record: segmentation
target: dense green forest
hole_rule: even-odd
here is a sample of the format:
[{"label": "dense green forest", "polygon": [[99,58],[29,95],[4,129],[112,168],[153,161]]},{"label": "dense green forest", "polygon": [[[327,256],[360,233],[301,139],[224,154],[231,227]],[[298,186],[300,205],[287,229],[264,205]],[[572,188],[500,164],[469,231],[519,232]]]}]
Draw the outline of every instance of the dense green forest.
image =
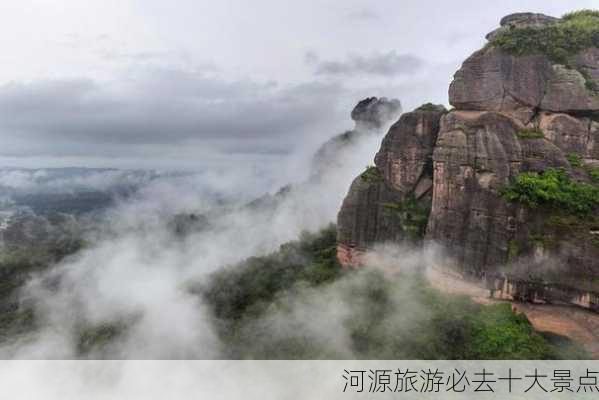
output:
[{"label": "dense green forest", "polygon": [[[335,257],[336,229],[332,226],[316,234],[306,234],[298,241],[282,245],[279,251],[264,257],[256,257],[216,273],[202,291],[204,298],[211,308],[230,358],[340,358],[351,357],[369,359],[529,359],[584,358],[585,354],[581,349],[564,339],[541,334],[535,331],[525,316],[513,313],[509,303],[485,306],[474,303],[467,297],[443,294],[432,288],[418,272],[403,273],[393,277],[386,276],[375,268],[345,271],[340,268]],[[341,352],[328,337],[325,341],[305,330],[303,325],[311,321],[293,321],[293,314],[299,299],[322,296],[326,300],[340,302],[349,310],[338,328],[340,332],[328,332],[339,336],[340,342],[346,335],[349,341]],[[287,318],[292,329],[281,329],[277,324]],[[336,318],[325,314],[313,318]]]}]

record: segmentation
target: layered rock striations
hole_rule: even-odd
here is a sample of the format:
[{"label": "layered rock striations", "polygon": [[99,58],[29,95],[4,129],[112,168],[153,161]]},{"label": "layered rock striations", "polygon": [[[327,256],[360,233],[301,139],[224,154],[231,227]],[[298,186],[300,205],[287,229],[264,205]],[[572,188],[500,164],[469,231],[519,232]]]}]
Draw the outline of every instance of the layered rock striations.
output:
[{"label": "layered rock striations", "polygon": [[[561,301],[599,310],[599,212],[597,208],[583,216],[553,207],[536,207],[506,198],[503,191],[521,174],[563,170],[570,181],[586,185],[596,185],[599,162],[599,50],[593,41],[599,38],[599,16],[592,13],[580,15],[592,36],[587,42],[584,29],[575,46],[565,42],[564,49],[549,48],[541,39],[561,29],[578,29],[578,20],[569,17],[562,20],[538,14],[520,13],[503,18],[500,28],[487,36],[489,43],[466,60],[449,87],[449,102],[455,108],[447,113],[428,107],[406,114],[390,129],[375,160],[380,179],[370,182],[358,177],[350,189],[338,217],[338,252],[340,261],[347,266],[360,265],[360,254],[377,242],[398,242],[410,237],[402,227],[403,218],[394,218],[384,213],[385,203],[392,201],[402,204],[409,199],[416,200],[423,209],[430,209],[421,237],[438,243],[444,247],[460,269],[469,277],[483,278],[496,296],[541,301]],[[532,48],[518,49],[520,37],[531,36]]]},{"label": "layered rock striations", "polygon": [[512,55],[492,46],[490,46],[475,53],[465,61],[461,69],[457,72],[449,89],[450,103],[458,109],[501,112],[511,115],[524,123],[529,123],[537,110],[581,114],[599,111],[599,98],[594,90],[588,90],[587,79],[597,79],[599,60],[598,53],[599,49],[593,48],[583,50],[572,57],[572,65],[553,64],[547,56],[539,54],[519,56]]},{"label": "layered rock striations", "polygon": [[361,266],[363,252],[378,242],[395,241],[418,238],[424,231],[430,206],[432,183],[432,155],[438,132],[440,119],[445,111],[444,107],[428,106],[402,115],[398,122],[391,126],[375,158],[375,166],[370,167],[354,180],[338,215],[338,257],[343,265],[354,267]]}]

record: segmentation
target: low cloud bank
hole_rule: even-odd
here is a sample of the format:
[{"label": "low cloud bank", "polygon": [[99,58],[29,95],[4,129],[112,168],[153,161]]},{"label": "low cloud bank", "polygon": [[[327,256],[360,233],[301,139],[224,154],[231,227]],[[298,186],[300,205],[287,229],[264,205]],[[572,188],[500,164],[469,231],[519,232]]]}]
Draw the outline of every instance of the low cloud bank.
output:
[{"label": "low cloud bank", "polygon": [[[6,358],[76,358],[85,344],[86,332],[111,338],[102,354],[118,358],[218,358],[222,356],[222,346],[206,306],[200,297],[189,290],[190,283],[203,281],[214,271],[247,258],[272,252],[281,244],[297,238],[302,231],[315,231],[335,220],[337,211],[351,181],[369,163],[382,138],[374,135],[360,135],[338,154],[339,160],[323,175],[247,205],[252,182],[242,182],[242,177],[220,176],[224,179],[204,180],[197,176],[168,179],[153,179],[133,196],[106,213],[104,223],[89,241],[88,247],[68,258],[49,271],[37,274],[21,292],[23,305],[32,309],[38,324],[37,329],[3,345],[0,352]],[[202,216],[206,224],[200,224],[182,236],[173,231],[171,222],[174,216],[181,213]],[[98,186],[107,187],[128,177],[117,171],[104,171],[96,175]],[[237,203],[222,202],[196,189],[214,187],[214,193],[239,194]],[[16,179],[12,176],[12,185],[27,188],[35,186],[35,181],[43,178],[34,174]],[[53,180],[48,187],[65,187],[77,185],[77,181]]]}]

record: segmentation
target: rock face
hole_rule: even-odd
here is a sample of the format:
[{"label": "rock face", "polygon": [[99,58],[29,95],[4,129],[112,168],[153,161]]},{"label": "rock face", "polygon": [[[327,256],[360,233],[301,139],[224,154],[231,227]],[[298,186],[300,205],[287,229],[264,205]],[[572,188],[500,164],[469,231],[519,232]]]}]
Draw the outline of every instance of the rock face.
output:
[{"label": "rock face", "polygon": [[468,110],[512,111],[520,109],[525,109],[529,110],[539,106],[543,98],[545,88],[551,68],[549,61],[543,55],[535,55],[523,57],[514,57],[493,48],[479,50],[467,59],[463,64],[461,69],[456,73],[449,89],[449,95],[450,103],[459,109]]},{"label": "rock face", "polygon": [[[539,106],[539,109],[556,112],[585,113],[599,111],[599,97],[596,92],[587,89],[586,84],[587,80],[579,70],[568,68],[562,65],[553,65],[549,77],[545,86],[545,93]],[[578,58],[583,55],[579,54]],[[576,67],[581,68],[578,64]]]},{"label": "rock face", "polygon": [[[570,57],[570,66],[557,64],[544,54],[513,56],[491,45],[471,55],[456,74],[449,91],[450,102],[457,110],[443,117],[434,153],[434,183],[432,209],[427,230],[427,237],[443,245],[466,274],[486,278],[504,296],[520,299],[567,302],[593,309],[599,309],[597,302],[599,268],[599,248],[594,233],[594,218],[583,221],[509,202],[500,195],[500,190],[521,172],[542,172],[550,168],[564,168],[574,180],[589,182],[588,171],[583,164],[594,165],[598,162],[597,139],[597,112],[599,108],[599,97],[588,81],[596,79],[599,66],[598,48],[587,48]],[[510,26],[514,29],[525,27],[540,27],[556,23],[556,19],[530,14],[518,14],[502,19],[502,26]],[[537,132],[537,137],[526,136],[527,130]],[[580,159],[580,166],[567,160]]]},{"label": "rock face", "polygon": [[499,111],[518,116],[525,124],[536,110],[540,109],[554,112],[581,113],[599,111],[599,95],[586,87],[585,70],[591,76],[596,73],[599,63],[597,56],[598,49],[588,49],[581,52],[575,57],[575,69],[552,64],[548,57],[543,55],[513,56],[493,47],[489,47],[478,51],[466,60],[455,76],[449,90],[449,100],[457,109],[468,110],[486,110]]},{"label": "rock face", "polygon": [[432,155],[439,128],[439,120],[446,109],[442,108],[419,110],[402,115],[398,122],[393,125],[384,139],[375,159],[376,167],[370,167],[352,183],[338,216],[338,257],[343,265],[354,267],[361,265],[361,254],[377,242],[398,241],[412,239],[423,233],[430,206],[432,183]]},{"label": "rock face", "polygon": [[[456,73],[449,89],[449,101],[455,109],[448,113],[427,105],[404,115],[388,132],[375,159],[377,179],[370,181],[359,176],[349,190],[338,217],[338,256],[343,265],[359,266],[361,254],[378,242],[396,242],[414,238],[414,229],[406,229],[406,210],[419,217],[426,215],[426,229],[418,232],[426,239],[442,245],[464,274],[485,280],[489,288],[506,298],[563,302],[599,310],[599,213],[584,219],[508,201],[501,191],[520,174],[527,172],[542,173],[551,168],[562,168],[573,180],[592,184],[591,168],[599,167],[599,93],[593,83],[599,76],[599,49],[592,47],[579,50],[568,58],[568,65],[560,65],[544,53],[522,54],[509,53],[491,43],[468,58]],[[539,14],[521,13],[503,17],[500,28],[487,36],[491,40],[503,32],[521,29],[542,29],[561,20]],[[390,202],[398,204],[399,218],[384,212]]]},{"label": "rock face", "polygon": [[[507,201],[500,194],[501,189],[509,184],[510,180],[521,173],[530,171],[541,172],[551,168],[563,168],[571,173],[575,173],[565,155],[580,141],[576,140],[566,147],[545,138],[518,138],[520,128],[518,122],[498,112],[454,111],[443,117],[439,135],[434,152],[434,182],[432,207],[427,230],[428,237],[444,245],[464,271],[471,275],[483,277],[510,262],[516,247],[522,250],[528,246],[530,255],[538,253],[529,237],[544,233],[547,228],[538,227],[537,232],[533,232],[535,221],[546,217]],[[581,254],[588,252],[581,248]]]},{"label": "rock face", "polygon": [[338,216],[338,240],[339,244],[337,254],[343,266],[357,267],[362,264],[361,256],[366,249],[378,242],[393,240],[401,240],[401,228],[384,205],[395,204],[401,201],[401,194],[390,189],[384,181],[376,176],[367,179],[366,175],[357,177],[352,184]]},{"label": "rock face", "polygon": [[458,249],[453,254],[458,262],[472,273],[480,274],[487,264],[498,264],[506,261],[506,242],[515,228],[515,211],[501,199],[498,190],[520,171],[522,163],[522,150],[517,138],[518,125],[508,117],[495,112],[466,112],[456,111],[443,118],[441,131],[434,153],[434,178],[433,201],[428,230],[430,237],[444,243],[449,249]]},{"label": "rock face", "polygon": [[566,154],[573,153],[577,154],[586,159],[599,159],[599,123],[589,118],[576,118],[567,114],[541,113],[538,119],[539,128],[544,132],[546,138],[553,143]]},{"label": "rock face", "polygon": [[414,112],[404,114],[397,123],[392,126],[382,142],[381,147],[375,158],[376,166],[383,176],[385,182],[394,190],[404,194],[415,191],[419,182],[422,187],[418,188],[417,198],[429,190],[432,183],[432,166],[431,157],[437,136],[441,115],[446,111],[443,109],[426,111],[418,110]]}]

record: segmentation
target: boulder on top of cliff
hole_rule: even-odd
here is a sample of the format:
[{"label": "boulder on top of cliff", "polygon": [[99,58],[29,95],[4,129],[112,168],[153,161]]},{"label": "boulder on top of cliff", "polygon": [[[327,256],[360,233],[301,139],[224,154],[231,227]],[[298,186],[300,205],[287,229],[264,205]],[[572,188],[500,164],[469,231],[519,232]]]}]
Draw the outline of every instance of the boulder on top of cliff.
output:
[{"label": "boulder on top of cliff", "polygon": [[556,19],[538,14],[516,14],[505,18],[502,22],[503,27],[489,35],[489,43],[466,60],[455,76],[449,91],[450,103],[459,110],[488,110],[504,112],[512,115],[524,122],[538,109],[555,112],[578,113],[599,112],[599,18],[599,14],[592,12],[578,12]]},{"label": "boulder on top of cliff", "polygon": [[351,112],[351,118],[356,122],[355,130],[360,130],[379,129],[387,124],[401,113],[401,102],[395,98],[390,100],[384,97],[379,98],[375,97],[370,97],[359,102]]},{"label": "boulder on top of cliff", "polygon": [[508,30],[516,28],[540,28],[557,22],[560,19],[539,13],[522,12],[508,15],[504,17],[500,20],[500,28],[497,29],[486,35],[486,40],[492,40],[497,35]]},{"label": "boulder on top of cliff", "polygon": [[510,28],[541,27],[557,22],[558,18],[553,17],[538,13],[524,12],[520,12],[507,15],[500,20],[500,25],[504,27],[506,26]]}]

